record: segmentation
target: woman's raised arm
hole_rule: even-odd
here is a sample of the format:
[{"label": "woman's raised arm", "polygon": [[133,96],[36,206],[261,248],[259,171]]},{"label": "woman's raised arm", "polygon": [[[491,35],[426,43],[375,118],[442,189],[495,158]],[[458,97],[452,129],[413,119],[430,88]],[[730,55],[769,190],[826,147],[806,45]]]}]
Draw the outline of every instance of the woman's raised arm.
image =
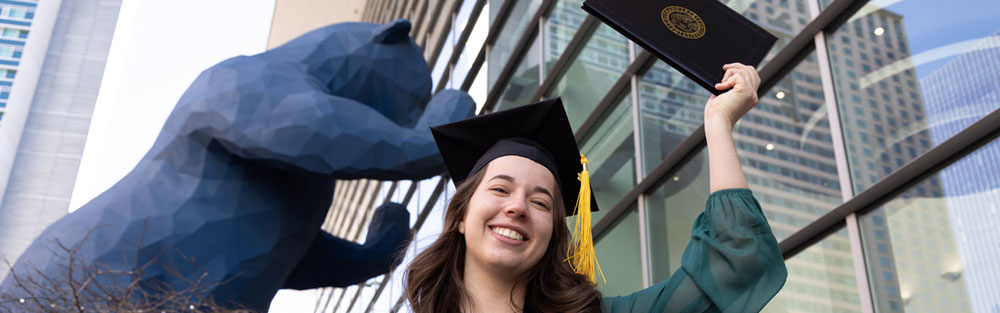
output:
[{"label": "woman's raised arm", "polygon": [[748,186],[737,155],[732,132],[735,123],[753,107],[758,102],[757,91],[760,79],[754,67],[736,63],[724,65],[725,74],[722,82],[715,85],[718,90],[733,89],[718,96],[712,96],[706,105],[704,115],[704,129],[708,147],[710,174],[710,192],[726,189],[739,188],[747,188]]}]

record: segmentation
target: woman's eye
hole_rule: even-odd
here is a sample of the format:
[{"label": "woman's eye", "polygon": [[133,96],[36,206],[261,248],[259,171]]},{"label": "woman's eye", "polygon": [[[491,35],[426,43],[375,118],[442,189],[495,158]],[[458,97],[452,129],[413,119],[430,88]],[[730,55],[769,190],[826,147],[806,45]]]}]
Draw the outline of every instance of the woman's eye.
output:
[{"label": "woman's eye", "polygon": [[533,203],[543,208],[548,209],[548,207],[543,201],[535,200],[534,199]]},{"label": "woman's eye", "polygon": [[494,191],[505,194],[507,193],[506,189],[505,189],[501,187],[493,187],[488,190]]}]

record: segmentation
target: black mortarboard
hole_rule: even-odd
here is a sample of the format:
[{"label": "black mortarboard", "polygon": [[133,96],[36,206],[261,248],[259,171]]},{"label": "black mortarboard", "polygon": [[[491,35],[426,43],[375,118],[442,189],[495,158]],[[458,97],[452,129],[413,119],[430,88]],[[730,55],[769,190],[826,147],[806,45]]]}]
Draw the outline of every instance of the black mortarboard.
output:
[{"label": "black mortarboard", "polygon": [[[574,205],[577,201],[581,184],[577,175],[583,168],[581,164],[581,155],[560,98],[556,98],[540,102],[480,116],[448,124],[431,127],[431,130],[449,173],[456,186],[494,159],[508,155],[519,155],[530,159],[546,167],[555,177],[561,191],[568,216],[574,215]],[[591,198],[591,211],[597,211],[596,201]]]},{"label": "black mortarboard", "polygon": [[560,187],[567,216],[579,214],[576,219],[567,262],[575,272],[587,277],[592,283],[596,283],[596,277],[603,277],[594,252],[591,225],[591,212],[598,210],[591,191],[585,157],[580,152],[560,98],[548,100],[430,128],[450,175],[457,187],[470,175],[480,170],[492,160],[502,156],[515,155],[526,157],[544,166],[552,173]]}]

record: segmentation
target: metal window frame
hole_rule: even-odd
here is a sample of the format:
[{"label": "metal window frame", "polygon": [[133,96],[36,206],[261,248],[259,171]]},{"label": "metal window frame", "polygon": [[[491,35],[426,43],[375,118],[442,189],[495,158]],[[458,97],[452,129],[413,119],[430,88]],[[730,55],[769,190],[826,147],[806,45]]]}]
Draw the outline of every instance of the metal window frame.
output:
[{"label": "metal window frame", "polygon": [[[502,94],[517,68],[520,64],[540,33],[539,25],[543,17],[548,17],[557,2],[556,0],[543,0],[522,33],[515,47],[494,83],[487,91],[487,98],[480,113],[490,112],[497,103]],[[506,13],[509,15],[513,8],[511,6]],[[505,1],[504,5],[512,1]],[[540,66],[545,66],[543,62]],[[523,1],[531,1],[529,0],[520,0]],[[499,34],[498,30],[495,34]],[[492,42],[489,46],[493,46]]]}]

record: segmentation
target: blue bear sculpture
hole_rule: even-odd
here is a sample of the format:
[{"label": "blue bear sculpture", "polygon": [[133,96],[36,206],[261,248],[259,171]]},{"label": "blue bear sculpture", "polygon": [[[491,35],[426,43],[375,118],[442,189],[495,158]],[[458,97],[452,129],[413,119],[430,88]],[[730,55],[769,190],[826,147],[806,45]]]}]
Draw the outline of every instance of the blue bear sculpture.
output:
[{"label": "blue bear sculpture", "polygon": [[[408,236],[409,214],[400,204],[385,203],[376,210],[363,246],[338,238],[320,230],[331,203],[336,179],[421,180],[444,172],[444,166],[427,127],[471,117],[476,104],[466,93],[449,89],[430,97],[431,77],[420,50],[409,37],[410,22],[400,19],[389,24],[342,23],[315,30],[275,49],[257,55],[232,57],[202,72],[178,102],[150,151],[127,176],[87,204],[48,227],[17,261],[0,288],[0,292],[34,301],[12,277],[44,283],[46,277],[66,277],[66,265],[52,245],[74,246],[76,263],[130,271],[142,266],[139,286],[183,290],[198,282],[208,285],[203,296],[221,305],[264,311],[279,288],[301,289],[355,284],[388,271]],[[137,277],[124,277],[102,281],[110,285],[134,282]]]}]

